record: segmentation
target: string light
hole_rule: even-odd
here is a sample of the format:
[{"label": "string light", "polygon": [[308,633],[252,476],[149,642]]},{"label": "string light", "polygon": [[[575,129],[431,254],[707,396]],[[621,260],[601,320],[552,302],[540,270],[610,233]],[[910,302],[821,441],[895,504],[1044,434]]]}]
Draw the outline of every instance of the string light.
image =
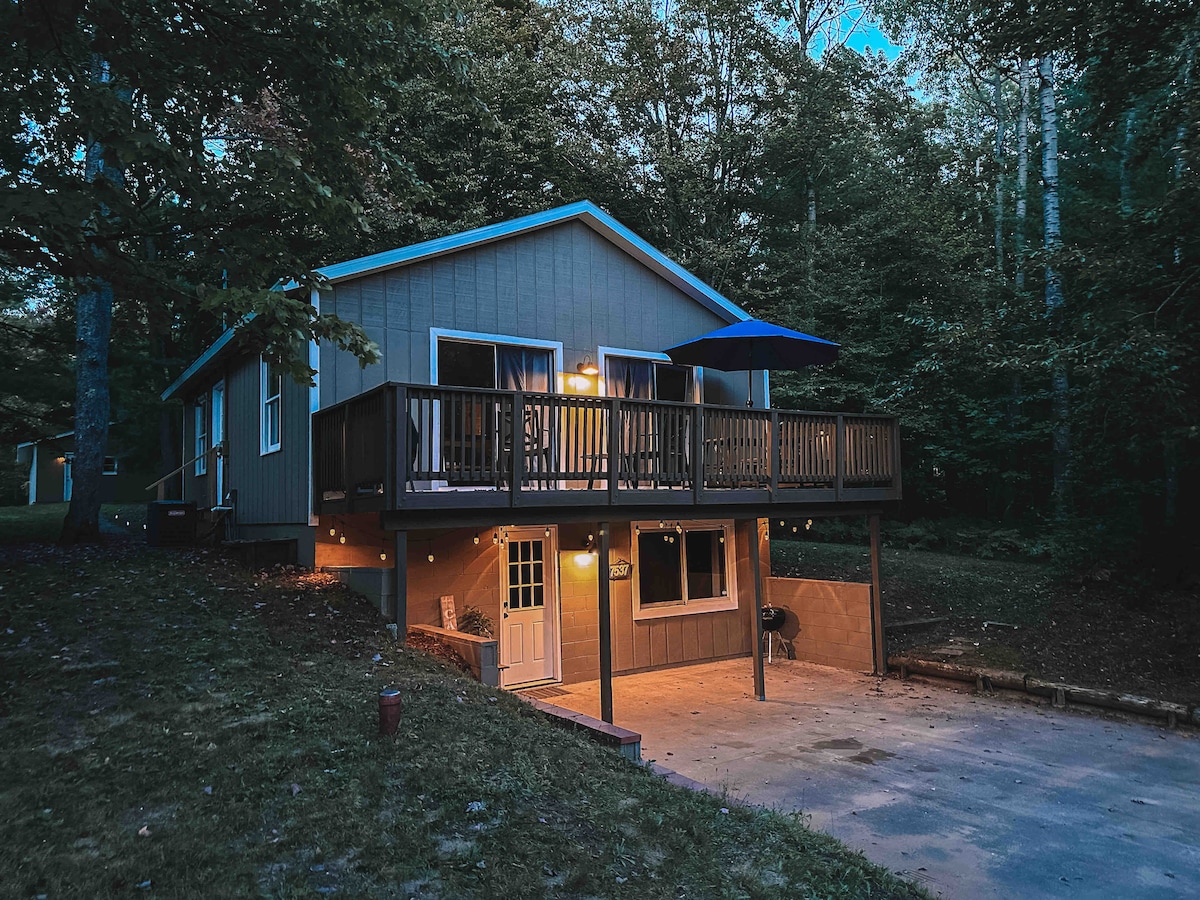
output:
[{"label": "string light", "polygon": [[432,539],[428,540],[428,549],[427,560],[431,563],[435,561],[435,556],[433,552]]},{"label": "string light", "polygon": [[340,534],[339,535],[339,543],[341,544],[345,544],[346,542],[346,537],[344,533],[344,532]]},{"label": "string light", "polygon": [[549,526],[548,525],[545,529],[545,536],[550,538],[551,534],[551,530]]},{"label": "string light", "polygon": [[641,533],[640,526],[635,526],[635,534],[640,536]]},{"label": "string light", "polygon": [[813,522],[811,518],[806,521],[805,527],[806,531],[811,529]]},{"label": "string light", "polygon": [[479,534],[476,532],[473,537],[473,543],[476,545],[480,544],[479,543]]},{"label": "string light", "polygon": [[682,528],[681,523],[677,523],[675,527],[675,529],[678,534],[682,534],[683,529]]},{"label": "string light", "polygon": [[492,540],[493,544],[498,544],[499,542],[499,535],[498,531],[494,532]]}]

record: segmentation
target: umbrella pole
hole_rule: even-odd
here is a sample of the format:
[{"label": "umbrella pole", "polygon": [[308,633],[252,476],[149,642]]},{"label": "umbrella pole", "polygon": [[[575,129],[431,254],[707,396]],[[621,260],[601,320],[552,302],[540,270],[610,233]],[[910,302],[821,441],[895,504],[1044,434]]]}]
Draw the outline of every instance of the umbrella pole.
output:
[{"label": "umbrella pole", "polygon": [[746,404],[748,408],[753,408],[753,370],[749,369],[747,371],[747,387],[748,391],[747,396],[747,402]]}]

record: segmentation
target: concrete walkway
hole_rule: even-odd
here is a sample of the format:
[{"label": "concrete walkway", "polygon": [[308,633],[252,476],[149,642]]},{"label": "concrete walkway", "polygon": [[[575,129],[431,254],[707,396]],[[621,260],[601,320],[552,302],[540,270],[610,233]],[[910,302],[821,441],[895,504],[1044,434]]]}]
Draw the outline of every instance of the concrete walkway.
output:
[{"label": "concrete walkway", "polygon": [[[939,685],[874,678],[793,661],[778,661],[767,667],[767,702],[754,701],[748,658],[617,678],[614,683],[615,723],[643,733],[643,757],[744,801],[805,813],[812,825],[863,851],[869,858],[948,898],[1137,898],[1200,897],[1200,738],[1195,734],[979,696]],[[598,682],[564,688],[570,693],[545,699],[597,717]]]}]

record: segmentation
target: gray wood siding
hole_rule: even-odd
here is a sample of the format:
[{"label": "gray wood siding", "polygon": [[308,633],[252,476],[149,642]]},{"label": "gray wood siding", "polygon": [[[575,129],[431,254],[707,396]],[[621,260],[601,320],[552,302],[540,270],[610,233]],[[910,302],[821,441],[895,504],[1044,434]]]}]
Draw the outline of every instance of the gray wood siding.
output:
[{"label": "gray wood siding", "polygon": [[[382,350],[382,363],[363,369],[351,355],[323,345],[320,360],[320,395],[323,408],[388,381],[428,383],[430,376],[430,327],[563,342],[562,368],[570,373],[588,355],[595,362],[599,345],[656,352],[727,323],[577,220],[534,232],[343,283],[321,296],[321,310],[359,323]],[[705,371],[705,389],[708,402],[745,403],[746,374]]]},{"label": "gray wood siding", "polygon": [[287,378],[283,379],[281,402],[281,450],[261,456],[260,410],[261,394],[259,359],[251,358],[231,362],[226,378],[226,435],[229,446],[228,487],[237,491],[236,518],[239,524],[308,523],[310,413],[309,388]]},{"label": "gray wood siding", "polygon": [[[226,490],[236,490],[236,523],[240,525],[265,524],[308,524],[310,409],[309,388],[284,378],[281,400],[281,450],[261,456],[261,391],[259,361],[257,357],[244,357],[229,361],[224,372],[226,386],[225,437],[228,448]],[[184,499],[204,504],[207,480],[215,476],[211,463],[207,475],[196,476],[192,465],[184,471]],[[191,395],[184,405],[184,460],[194,456],[194,403],[197,395]],[[217,381],[218,376],[207,385],[206,390]]]}]

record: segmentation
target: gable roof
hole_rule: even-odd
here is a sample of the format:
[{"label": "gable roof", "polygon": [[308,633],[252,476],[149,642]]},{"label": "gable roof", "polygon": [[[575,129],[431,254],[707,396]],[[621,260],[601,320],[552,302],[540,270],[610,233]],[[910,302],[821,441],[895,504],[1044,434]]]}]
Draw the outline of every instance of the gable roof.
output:
[{"label": "gable roof", "polygon": [[504,239],[574,220],[578,220],[643,264],[730,324],[752,318],[746,312],[631,231],[589,200],[576,203],[405,247],[319,268],[315,271],[333,284]]},{"label": "gable roof", "polygon": [[[634,233],[590,201],[581,201],[545,211],[408,246],[318,268],[313,271],[331,284],[335,284],[543,229],[570,221],[580,222],[641,263],[685,294],[730,324],[751,319],[749,314]],[[162,395],[162,400],[170,399],[213,360],[231,341],[234,331],[230,328],[194,362]],[[300,287],[295,281],[276,287],[281,290],[292,290]]]}]

